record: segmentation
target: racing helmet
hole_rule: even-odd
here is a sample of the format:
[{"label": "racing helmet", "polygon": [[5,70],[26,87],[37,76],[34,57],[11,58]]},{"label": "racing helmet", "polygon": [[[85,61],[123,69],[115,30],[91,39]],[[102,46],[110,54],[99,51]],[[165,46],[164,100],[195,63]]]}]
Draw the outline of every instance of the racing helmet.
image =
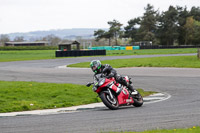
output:
[{"label": "racing helmet", "polygon": [[96,73],[100,72],[101,64],[102,63],[98,60],[92,60],[90,64],[90,66],[93,72]]}]

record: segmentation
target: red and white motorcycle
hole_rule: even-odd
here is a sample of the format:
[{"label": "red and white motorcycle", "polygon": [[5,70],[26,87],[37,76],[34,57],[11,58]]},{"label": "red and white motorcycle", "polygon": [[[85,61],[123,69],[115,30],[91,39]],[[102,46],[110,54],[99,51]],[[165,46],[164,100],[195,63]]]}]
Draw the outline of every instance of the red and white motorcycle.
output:
[{"label": "red and white motorcycle", "polygon": [[[118,109],[120,105],[121,106],[127,106],[132,105],[136,107],[139,107],[143,105],[143,98],[140,94],[139,92],[135,95],[131,95],[131,91],[125,86],[120,85],[122,84],[116,83],[115,78],[107,78],[101,74],[98,74],[94,76],[94,82],[90,83],[89,82],[86,86],[88,87],[92,85],[93,83],[93,88],[92,88],[94,92],[98,93],[98,94],[102,101],[109,109],[114,110]],[[130,80],[127,75],[124,77],[129,84]],[[120,90],[118,94],[115,93],[117,92],[113,90]]]}]

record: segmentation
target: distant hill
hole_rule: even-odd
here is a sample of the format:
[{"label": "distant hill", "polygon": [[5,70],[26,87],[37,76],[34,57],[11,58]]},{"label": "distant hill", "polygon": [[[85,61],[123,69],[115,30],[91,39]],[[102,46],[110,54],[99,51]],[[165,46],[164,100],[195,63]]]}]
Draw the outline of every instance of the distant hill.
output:
[{"label": "distant hill", "polygon": [[[52,35],[52,34],[56,36],[61,38],[62,39],[68,39],[73,40],[77,38],[75,37],[81,37],[85,39],[90,39],[95,37],[93,35],[95,30],[98,30],[98,28],[74,28],[72,29],[61,29],[55,30],[41,31],[37,31],[21,33],[13,33],[7,34],[10,38],[12,40],[17,36],[23,36],[25,40],[29,40],[37,38],[41,38],[46,36],[48,35]],[[107,30],[106,28],[103,30]]]}]

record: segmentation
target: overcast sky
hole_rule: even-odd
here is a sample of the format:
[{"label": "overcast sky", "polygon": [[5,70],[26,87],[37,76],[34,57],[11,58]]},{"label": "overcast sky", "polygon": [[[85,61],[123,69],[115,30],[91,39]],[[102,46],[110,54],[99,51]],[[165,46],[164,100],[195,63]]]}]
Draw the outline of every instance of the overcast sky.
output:
[{"label": "overcast sky", "polygon": [[17,32],[26,32],[40,30],[60,29],[83,28],[108,28],[107,22],[115,19],[122,23],[125,27],[130,19],[137,17],[142,16],[144,12],[144,8],[149,3],[154,6],[154,9],[159,9],[159,11],[166,11],[170,5],[176,6],[177,5],[184,7],[187,6],[189,11],[192,6],[200,7],[200,0],[0,0],[0,34],[3,34]]}]

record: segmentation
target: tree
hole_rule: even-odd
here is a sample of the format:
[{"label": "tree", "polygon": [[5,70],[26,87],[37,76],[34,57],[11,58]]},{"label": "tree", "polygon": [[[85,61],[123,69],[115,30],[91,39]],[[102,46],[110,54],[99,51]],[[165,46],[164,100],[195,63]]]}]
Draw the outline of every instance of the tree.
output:
[{"label": "tree", "polygon": [[94,31],[95,40],[98,41],[103,38],[110,40],[109,41],[109,47],[111,44],[111,40],[112,36],[110,32],[107,32],[101,29],[100,29],[96,31]]},{"label": "tree", "polygon": [[192,15],[194,19],[198,21],[200,21],[200,7],[192,7],[190,12],[189,14],[191,17]]},{"label": "tree", "polygon": [[9,36],[5,34],[1,34],[0,39],[0,43],[1,45],[5,45],[5,42],[9,42],[10,41]]},{"label": "tree", "polygon": [[188,17],[186,21],[186,24],[184,26],[185,32],[186,30],[185,39],[185,45],[188,44],[192,44],[192,42],[194,39],[194,29],[195,31],[194,27],[195,29],[194,23],[195,19],[194,21],[193,17]]},{"label": "tree", "polygon": [[105,30],[100,29],[94,32],[94,35],[96,39],[96,41],[98,41],[103,38],[108,39],[109,39],[109,45],[111,45],[111,39],[114,38],[115,40],[115,45],[118,45],[118,41],[117,40],[122,37],[123,32],[121,28],[122,24],[116,20],[112,20],[114,21],[110,21],[107,23],[111,26],[110,27],[108,31],[103,31]]},{"label": "tree", "polygon": [[186,19],[186,24],[184,26],[185,32],[186,30],[185,39],[185,45],[188,44],[192,45],[195,44],[195,45],[200,44],[200,37],[199,39],[200,35],[200,21],[195,20],[193,16],[191,16]]},{"label": "tree", "polygon": [[96,31],[94,31],[95,40],[98,41],[103,38],[104,38],[105,31],[101,29],[100,29]]},{"label": "tree", "polygon": [[194,35],[194,41],[193,41],[195,45],[199,45],[200,43],[200,21],[196,21],[195,19],[194,24],[194,30],[195,28]]},{"label": "tree", "polygon": [[177,40],[179,34],[178,33],[178,12],[175,7],[171,6],[170,6],[168,10],[168,11],[162,13],[160,17],[159,18],[159,23],[157,33],[157,37],[159,38],[161,46],[162,45],[173,45],[175,41],[176,40]]},{"label": "tree", "polygon": [[105,32],[104,34],[104,38],[108,39],[109,41],[109,46],[111,46],[111,44],[112,34],[109,32]]},{"label": "tree", "polygon": [[58,43],[62,40],[60,38],[52,34],[51,35],[47,35],[45,38],[44,36],[42,40],[44,41],[48,41],[49,43],[49,45],[53,46],[54,45],[58,45]]},{"label": "tree", "polygon": [[14,40],[14,41],[19,42],[23,42],[24,41],[24,37],[22,36],[16,36]]},{"label": "tree", "polygon": [[125,30],[124,35],[125,38],[131,38],[132,43],[133,42],[138,41],[137,35],[138,29],[138,27],[137,27],[140,23],[140,18],[138,17],[139,18],[130,19],[132,20],[128,21],[128,26],[124,27]]},{"label": "tree", "polygon": [[185,38],[186,34],[185,36],[186,32],[184,26],[186,24],[186,20],[188,16],[189,18],[189,12],[187,11],[187,7],[183,7],[185,8],[177,6],[176,9],[177,7],[178,15],[178,44],[180,45],[185,44]]},{"label": "tree", "polygon": [[118,40],[117,42],[118,38],[122,38],[123,31],[122,31],[121,27],[123,24],[122,25],[119,21],[115,20],[112,20],[114,21],[109,21],[108,24],[110,25],[109,32],[108,30],[109,34],[107,34],[111,37],[113,37],[115,41],[115,44],[118,45]]},{"label": "tree", "polygon": [[145,10],[145,12],[142,18],[141,17],[140,27],[138,31],[139,37],[142,41],[155,41],[155,35],[157,20],[158,16],[158,12],[157,14],[158,11],[155,11],[153,6],[149,4],[148,4],[146,8],[144,8]]}]

